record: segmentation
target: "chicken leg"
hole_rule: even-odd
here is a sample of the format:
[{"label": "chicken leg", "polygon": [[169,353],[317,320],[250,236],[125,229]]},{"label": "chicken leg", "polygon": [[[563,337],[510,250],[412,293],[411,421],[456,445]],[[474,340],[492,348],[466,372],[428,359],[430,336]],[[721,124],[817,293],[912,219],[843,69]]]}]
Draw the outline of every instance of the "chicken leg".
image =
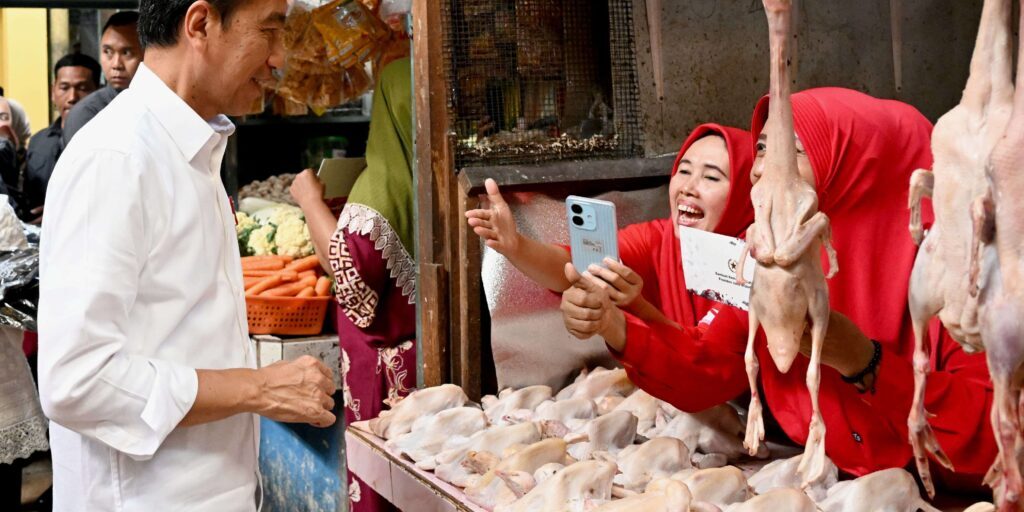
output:
[{"label": "chicken leg", "polygon": [[933,170],[929,178],[924,171],[915,172],[911,179],[911,234],[916,241],[922,237],[919,199],[931,195],[936,221],[924,238],[912,271],[908,299],[916,341],[914,357],[915,393],[908,421],[909,435],[919,473],[929,497],[935,493],[928,465],[929,453],[940,463],[951,468],[952,464],[939,445],[927,421],[929,415],[925,409],[925,390],[930,361],[930,346],[927,340],[928,322],[937,315],[951,335],[970,352],[981,351],[983,338],[979,324],[979,299],[970,290],[972,251],[972,202],[987,189],[984,170],[997,141],[1005,133],[1013,100],[1010,4],[1010,0],[985,0],[967,83],[959,104],[937,121],[933,132],[932,147],[934,158]]},{"label": "chicken leg", "polygon": [[799,351],[801,338],[809,322],[812,342],[811,360],[806,379],[812,402],[812,414],[804,456],[798,469],[806,486],[824,477],[826,465],[824,447],[825,428],[818,402],[820,356],[828,325],[829,310],[828,291],[820,257],[822,246],[827,246],[832,272],[836,270],[834,253],[828,245],[830,232],[828,217],[818,210],[817,194],[813,186],[802,179],[798,171],[790,88],[789,49],[792,31],[792,0],[763,0],[769,25],[771,66],[769,115],[765,127],[768,143],[762,176],[753,187],[751,195],[755,210],[755,220],[748,232],[748,251],[757,261],[750,299],[750,327],[745,359],[752,394],[745,443],[751,455],[756,453],[764,434],[761,403],[756,384],[759,363],[754,347],[758,327],[763,327],[773,362],[781,372],[787,373]]}]

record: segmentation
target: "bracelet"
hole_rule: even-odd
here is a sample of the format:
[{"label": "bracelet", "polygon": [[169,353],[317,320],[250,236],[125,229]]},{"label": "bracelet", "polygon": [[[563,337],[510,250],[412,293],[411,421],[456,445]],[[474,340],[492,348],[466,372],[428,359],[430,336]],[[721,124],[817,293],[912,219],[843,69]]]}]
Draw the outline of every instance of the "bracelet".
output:
[{"label": "bracelet", "polygon": [[875,393],[875,383],[873,378],[870,387],[863,382],[868,375],[877,376],[877,370],[881,359],[882,353],[881,345],[878,341],[872,340],[874,351],[871,359],[868,365],[858,373],[849,377],[842,375],[840,376],[844,382],[858,386],[861,393],[869,391],[873,394]]}]

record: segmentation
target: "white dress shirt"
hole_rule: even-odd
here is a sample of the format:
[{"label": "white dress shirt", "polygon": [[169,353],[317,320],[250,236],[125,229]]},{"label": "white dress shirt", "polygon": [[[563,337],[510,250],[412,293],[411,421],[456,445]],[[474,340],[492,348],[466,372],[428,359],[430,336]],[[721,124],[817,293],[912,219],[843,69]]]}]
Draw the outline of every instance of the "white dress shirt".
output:
[{"label": "white dress shirt", "polygon": [[232,209],[218,173],[227,141],[235,128],[223,115],[206,122],[142,63],[129,88],[80,131],[62,154],[48,187],[41,243],[41,283],[39,313],[39,375],[42,406],[51,421],[55,511],[150,511],[173,510],[230,512],[254,510],[257,484],[258,417],[243,413],[220,421],[184,428],[176,427],[192,406],[197,394],[197,369],[254,368],[255,360],[248,337],[243,284]]}]

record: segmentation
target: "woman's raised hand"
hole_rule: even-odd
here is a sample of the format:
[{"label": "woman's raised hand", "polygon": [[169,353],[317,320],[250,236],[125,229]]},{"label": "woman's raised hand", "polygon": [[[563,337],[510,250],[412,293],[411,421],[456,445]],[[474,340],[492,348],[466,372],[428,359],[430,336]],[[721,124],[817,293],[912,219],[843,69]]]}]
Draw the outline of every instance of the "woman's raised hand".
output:
[{"label": "woman's raised hand", "polygon": [[641,293],[644,284],[641,276],[625,265],[610,258],[605,258],[603,262],[607,268],[592,264],[587,270],[594,276],[599,278],[596,283],[606,290],[612,302],[617,306],[624,308],[632,306]]},{"label": "woman's raised hand", "polygon": [[519,249],[520,236],[513,215],[508,205],[503,198],[496,182],[492,179],[486,179],[485,186],[490,207],[465,212],[469,224],[477,235],[482,238],[487,246],[506,256],[513,254]]}]

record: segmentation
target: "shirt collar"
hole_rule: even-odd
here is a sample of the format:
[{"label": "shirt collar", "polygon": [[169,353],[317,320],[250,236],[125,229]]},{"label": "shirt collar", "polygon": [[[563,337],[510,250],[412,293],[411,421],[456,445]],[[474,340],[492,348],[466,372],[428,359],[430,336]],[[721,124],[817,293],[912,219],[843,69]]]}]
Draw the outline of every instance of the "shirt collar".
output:
[{"label": "shirt collar", "polygon": [[55,137],[54,136],[58,137],[62,136],[62,121],[63,123],[62,117],[59,117],[51,124],[50,129],[47,133],[47,136]]},{"label": "shirt collar", "polygon": [[166,130],[186,159],[191,162],[207,144],[233,134],[235,127],[226,116],[219,114],[209,121],[204,120],[181,98],[175,93],[154,73],[143,62],[139,67],[130,85],[130,89],[155,116],[157,120]]}]

